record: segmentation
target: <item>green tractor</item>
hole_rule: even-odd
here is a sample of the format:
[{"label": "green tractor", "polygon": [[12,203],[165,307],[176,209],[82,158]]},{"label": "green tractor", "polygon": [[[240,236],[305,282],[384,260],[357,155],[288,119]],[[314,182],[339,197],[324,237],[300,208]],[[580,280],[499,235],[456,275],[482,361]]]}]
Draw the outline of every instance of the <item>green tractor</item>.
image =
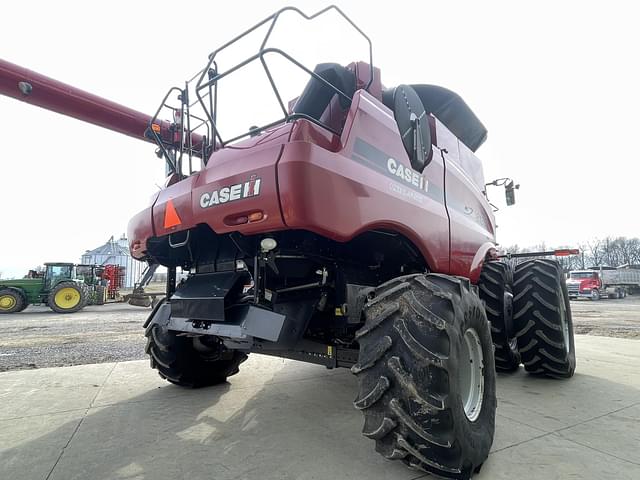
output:
[{"label": "green tractor", "polygon": [[108,291],[107,286],[108,282],[104,278],[104,267],[99,265],[85,264],[76,264],[76,278],[82,280],[88,289],[88,296],[87,305],[104,305],[107,300],[107,295]]},{"label": "green tractor", "polygon": [[26,278],[14,280],[0,280],[0,314],[19,312],[25,309],[30,304],[46,304],[56,313],[72,313],[80,310],[87,305],[90,295],[89,288],[82,278],[77,276],[76,265],[69,263],[46,263],[44,272],[30,271]]}]

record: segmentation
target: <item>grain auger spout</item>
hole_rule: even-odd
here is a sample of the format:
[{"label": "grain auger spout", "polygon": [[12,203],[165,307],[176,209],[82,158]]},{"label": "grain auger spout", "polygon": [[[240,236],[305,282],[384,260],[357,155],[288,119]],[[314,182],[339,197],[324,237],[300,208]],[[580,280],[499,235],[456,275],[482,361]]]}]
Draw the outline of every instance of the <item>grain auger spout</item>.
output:
[{"label": "grain auger spout", "polygon": [[157,118],[125,106],[7,61],[0,59],[0,94],[67,116],[138,139],[159,145],[158,155],[167,154],[169,168],[180,172],[180,153],[202,159],[207,155],[207,136],[195,133],[187,128],[189,122],[182,120],[188,118],[188,104],[172,109],[174,118],[170,121]]}]

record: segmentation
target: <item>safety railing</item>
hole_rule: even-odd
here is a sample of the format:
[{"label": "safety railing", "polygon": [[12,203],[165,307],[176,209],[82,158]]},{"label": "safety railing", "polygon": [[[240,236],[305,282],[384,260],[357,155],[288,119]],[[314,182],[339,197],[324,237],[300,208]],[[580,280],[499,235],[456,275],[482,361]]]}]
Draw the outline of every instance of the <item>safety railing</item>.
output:
[{"label": "safety railing", "polygon": [[[336,6],[332,5],[321,10],[312,15],[307,15],[295,7],[285,7],[261,21],[226,43],[211,53],[207,65],[201,72],[194,90],[198,101],[207,116],[207,120],[211,127],[212,150],[223,147],[228,144],[242,138],[298,118],[303,118],[328,130],[339,134],[330,125],[304,113],[290,112],[284,102],[265,59],[266,55],[273,54],[279,55],[308,74],[312,78],[331,89],[349,104],[353,98],[325,79],[279,48],[266,47],[279,18],[286,12],[294,12],[306,20],[311,21],[330,11],[335,11],[355,29],[368,43],[370,76],[365,88],[369,88],[373,81],[374,73],[371,42],[368,36],[348,17]],[[262,65],[278,103],[283,113],[283,117],[264,125],[251,127],[248,131],[228,139],[222,138],[217,127],[218,82],[223,78],[235,72],[245,66],[258,60]],[[233,66],[227,70],[220,72],[216,63],[216,56],[221,52],[261,27],[268,24],[268,29],[257,53]]]}]

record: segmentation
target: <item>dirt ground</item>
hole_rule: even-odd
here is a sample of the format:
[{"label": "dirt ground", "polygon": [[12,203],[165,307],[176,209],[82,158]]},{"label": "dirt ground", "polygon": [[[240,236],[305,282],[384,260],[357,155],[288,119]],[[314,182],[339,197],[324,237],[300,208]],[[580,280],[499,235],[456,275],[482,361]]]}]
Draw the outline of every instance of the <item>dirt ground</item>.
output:
[{"label": "dirt ground", "polygon": [[640,339],[640,295],[634,295],[621,299],[604,299],[597,301],[592,301],[588,299],[579,299],[571,301],[575,333],[614,337]]},{"label": "dirt ground", "polygon": [[[121,303],[102,306],[90,306],[74,314],[64,315],[56,314],[45,307],[29,307],[24,312],[0,316],[0,371],[145,359],[144,347],[146,342],[143,333],[142,325],[150,312],[149,308],[134,307]],[[588,300],[571,301],[575,332],[581,334],[640,339],[640,294],[620,300],[602,300],[595,302]]]}]

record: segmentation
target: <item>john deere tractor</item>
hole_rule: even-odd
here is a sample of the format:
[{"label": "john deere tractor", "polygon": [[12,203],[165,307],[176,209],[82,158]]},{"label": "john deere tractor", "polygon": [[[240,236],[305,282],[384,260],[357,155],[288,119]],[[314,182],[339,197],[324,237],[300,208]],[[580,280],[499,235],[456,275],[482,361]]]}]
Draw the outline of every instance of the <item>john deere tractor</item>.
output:
[{"label": "john deere tractor", "polygon": [[54,311],[58,313],[71,313],[79,311],[87,304],[89,296],[86,284],[76,276],[76,265],[69,263],[46,263],[44,272],[30,271],[26,278],[15,280],[0,280],[0,313],[11,313],[23,311],[30,304],[46,304]]}]

